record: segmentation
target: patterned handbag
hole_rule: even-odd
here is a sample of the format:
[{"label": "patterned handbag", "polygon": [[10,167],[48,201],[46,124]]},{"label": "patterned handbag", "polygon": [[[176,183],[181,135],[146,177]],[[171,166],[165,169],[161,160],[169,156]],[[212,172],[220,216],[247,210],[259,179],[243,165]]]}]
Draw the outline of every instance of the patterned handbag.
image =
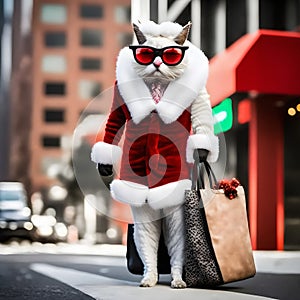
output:
[{"label": "patterned handbag", "polygon": [[[235,179],[230,182],[221,181],[221,184],[217,182],[214,174],[209,164],[206,162],[194,164],[192,180],[192,189],[185,192],[185,211],[186,245],[185,280],[189,287],[211,287],[252,277],[254,276],[256,272],[250,239],[247,217],[244,191],[242,186],[236,186],[240,183]],[[205,189],[203,175],[205,171],[208,176],[210,187]]]}]

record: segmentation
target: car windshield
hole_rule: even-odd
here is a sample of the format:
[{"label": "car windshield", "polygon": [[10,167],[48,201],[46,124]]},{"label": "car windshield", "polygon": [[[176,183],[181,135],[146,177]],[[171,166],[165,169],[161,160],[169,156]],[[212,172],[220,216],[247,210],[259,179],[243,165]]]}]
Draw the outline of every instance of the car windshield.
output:
[{"label": "car windshield", "polygon": [[23,200],[22,193],[20,191],[8,190],[0,190],[0,201],[18,201]]}]

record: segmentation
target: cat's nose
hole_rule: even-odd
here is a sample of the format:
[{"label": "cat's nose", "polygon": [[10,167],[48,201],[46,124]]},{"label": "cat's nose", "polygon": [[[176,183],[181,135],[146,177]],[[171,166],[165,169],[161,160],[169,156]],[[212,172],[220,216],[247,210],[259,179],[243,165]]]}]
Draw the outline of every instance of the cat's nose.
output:
[{"label": "cat's nose", "polygon": [[153,63],[156,68],[160,68],[158,67],[162,64],[162,60],[158,55],[158,58],[157,56],[153,62]]}]

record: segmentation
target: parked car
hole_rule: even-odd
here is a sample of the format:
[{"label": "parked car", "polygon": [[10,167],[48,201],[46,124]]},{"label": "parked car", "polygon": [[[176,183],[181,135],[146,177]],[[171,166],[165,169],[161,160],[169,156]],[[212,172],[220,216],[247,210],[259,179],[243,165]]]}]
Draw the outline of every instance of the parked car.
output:
[{"label": "parked car", "polygon": [[31,239],[31,234],[33,229],[33,225],[31,221],[31,210],[28,206],[27,197],[25,189],[22,183],[18,182],[0,182],[0,240],[6,240],[13,237],[17,237],[22,238]]}]

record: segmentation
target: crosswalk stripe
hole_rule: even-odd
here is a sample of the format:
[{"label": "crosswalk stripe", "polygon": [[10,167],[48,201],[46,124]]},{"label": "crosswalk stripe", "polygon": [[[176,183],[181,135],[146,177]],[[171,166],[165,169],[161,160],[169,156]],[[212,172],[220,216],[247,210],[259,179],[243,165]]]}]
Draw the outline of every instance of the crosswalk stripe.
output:
[{"label": "crosswalk stripe", "polygon": [[30,269],[36,272],[62,282],[96,299],[107,300],[117,299],[130,300],[139,299],[148,300],[158,299],[171,300],[180,300],[184,298],[185,300],[198,299],[212,299],[216,300],[220,299],[225,300],[252,300],[275,299],[271,298],[219,290],[191,289],[174,290],[169,287],[170,286],[158,285],[152,288],[141,288],[137,287],[137,283],[128,281],[110,278],[68,268],[59,267],[48,264],[35,263],[30,265]]}]

